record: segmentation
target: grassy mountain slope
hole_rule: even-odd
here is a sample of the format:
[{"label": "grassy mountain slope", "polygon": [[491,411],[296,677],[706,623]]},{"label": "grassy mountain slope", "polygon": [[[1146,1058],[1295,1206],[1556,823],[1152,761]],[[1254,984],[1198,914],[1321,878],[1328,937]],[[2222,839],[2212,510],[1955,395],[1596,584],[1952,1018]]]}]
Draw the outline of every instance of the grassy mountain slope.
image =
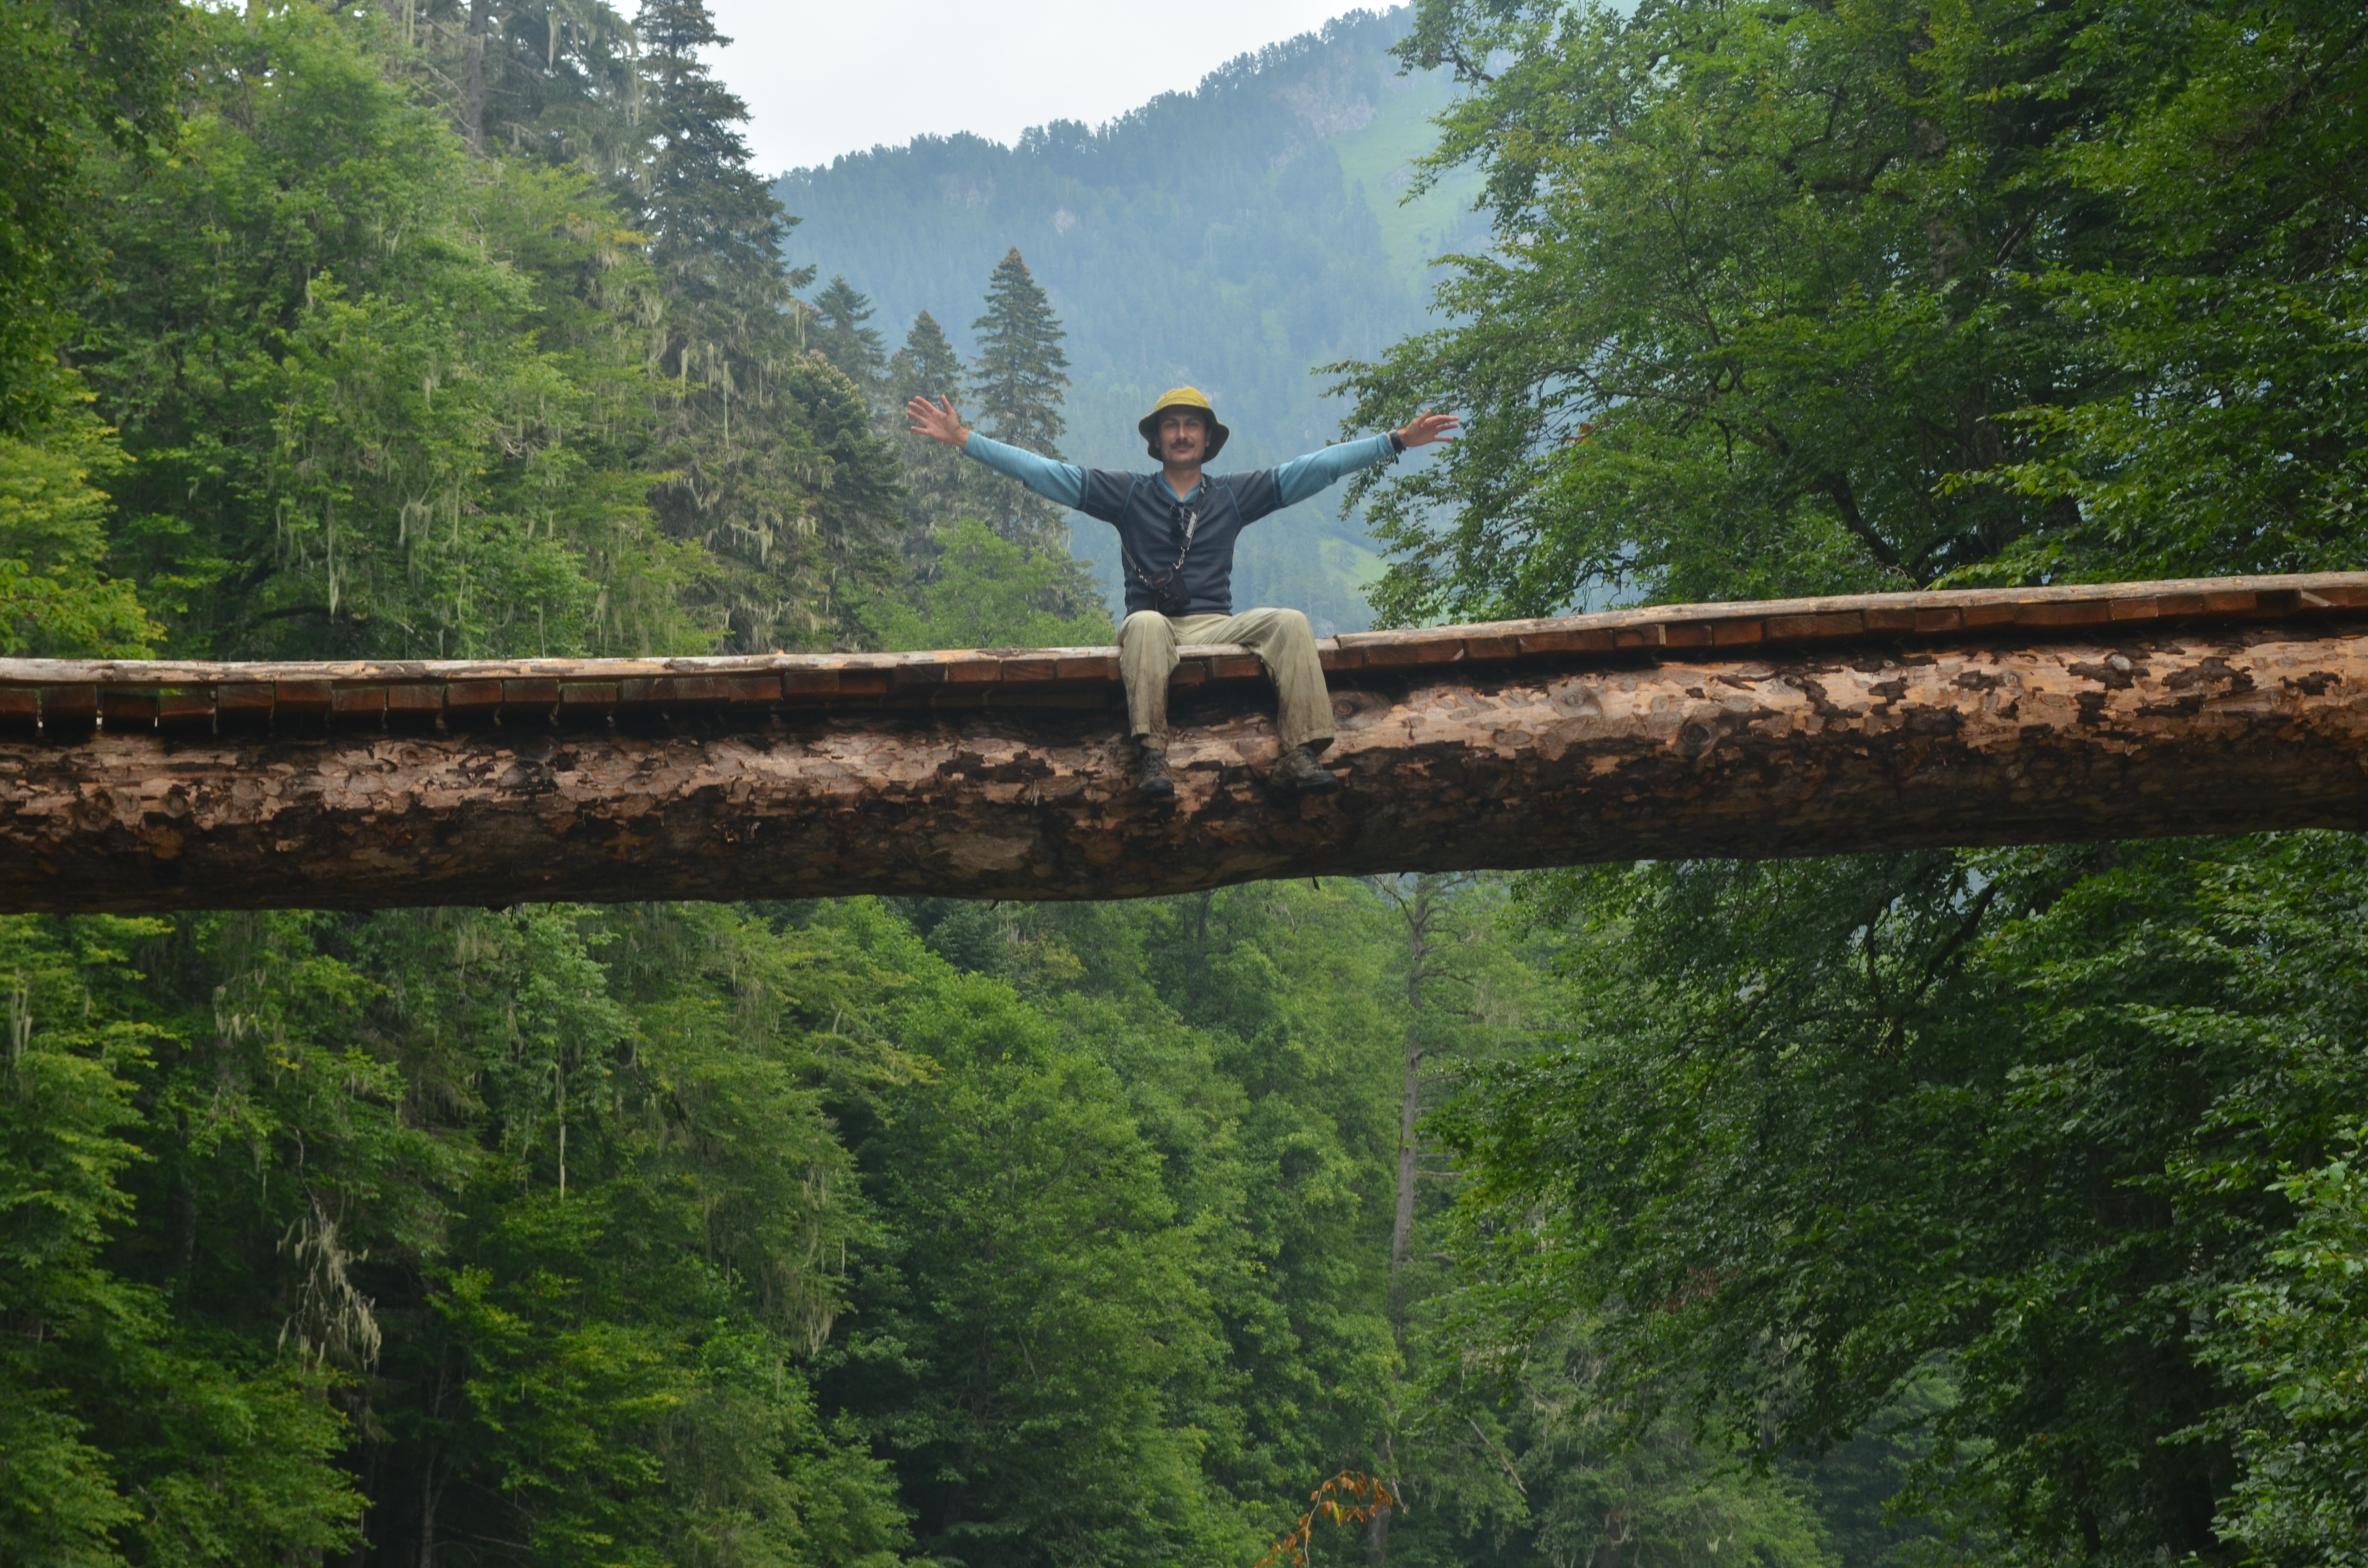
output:
[{"label": "grassy mountain slope", "polygon": [[[1311,369],[1347,357],[1372,357],[1422,324],[1429,258],[1474,241],[1468,190],[1455,187],[1402,206],[1410,160],[1430,143],[1429,117],[1450,100],[1444,79],[1399,76],[1386,51],[1408,23],[1405,12],[1356,13],[1212,73],[1194,92],[1166,95],[1097,131],[1068,121],[1032,130],[1009,148],[973,136],[927,137],[783,176],[776,191],[803,222],[791,240],[793,256],[871,294],[892,347],[918,310],[928,309],[964,348],[988,271],[1010,245],[1020,248],[1066,324],[1074,381],[1065,455],[1094,466],[1148,466],[1132,424],[1162,389],[1182,382],[1203,387],[1235,431],[1226,467],[1275,463],[1337,437],[1340,412]],[[1361,590],[1376,562],[1360,528],[1318,499],[1276,517],[1247,536],[1239,558],[1236,602],[1295,604],[1339,630],[1368,623]],[[1115,583],[1103,528],[1081,518],[1076,548]]]}]

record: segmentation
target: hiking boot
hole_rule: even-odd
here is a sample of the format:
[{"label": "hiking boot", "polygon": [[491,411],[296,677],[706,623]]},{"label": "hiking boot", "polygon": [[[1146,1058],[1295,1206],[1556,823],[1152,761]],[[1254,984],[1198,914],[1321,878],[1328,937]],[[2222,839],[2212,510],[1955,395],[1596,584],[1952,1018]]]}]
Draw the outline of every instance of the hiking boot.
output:
[{"label": "hiking boot", "polygon": [[1272,786],[1281,792],[1312,795],[1324,795],[1338,792],[1343,787],[1339,778],[1321,767],[1308,746],[1303,744],[1289,749],[1281,755],[1269,776]]},{"label": "hiking boot", "polygon": [[1141,754],[1137,785],[1138,794],[1147,801],[1172,801],[1176,795],[1176,789],[1168,769],[1164,752],[1144,747]]}]

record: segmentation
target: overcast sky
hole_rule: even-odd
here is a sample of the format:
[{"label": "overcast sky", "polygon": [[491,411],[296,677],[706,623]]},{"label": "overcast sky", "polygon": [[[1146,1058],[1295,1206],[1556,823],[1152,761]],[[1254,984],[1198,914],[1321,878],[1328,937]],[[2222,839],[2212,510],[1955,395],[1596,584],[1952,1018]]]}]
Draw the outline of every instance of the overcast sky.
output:
[{"label": "overcast sky", "polygon": [[710,63],[751,108],[749,136],[757,170],[768,175],[922,134],[967,131],[1008,143],[1026,128],[1060,118],[1099,124],[1165,91],[1190,88],[1212,69],[1238,54],[1311,30],[1354,0],[1199,0],[1166,6],[1111,4],[1110,0],[1006,0],[998,4],[958,4],[951,0],[709,0],[720,30],[736,40]]}]

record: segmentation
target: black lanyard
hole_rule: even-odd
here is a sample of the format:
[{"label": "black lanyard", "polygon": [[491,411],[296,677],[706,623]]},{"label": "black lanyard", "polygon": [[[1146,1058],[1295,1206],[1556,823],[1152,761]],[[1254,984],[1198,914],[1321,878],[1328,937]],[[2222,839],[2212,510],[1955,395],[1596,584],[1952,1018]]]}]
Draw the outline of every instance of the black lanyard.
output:
[{"label": "black lanyard", "polygon": [[[1137,561],[1121,535],[1121,553],[1125,562],[1144,587],[1154,595],[1155,598],[1164,601],[1171,597],[1165,590],[1181,573],[1193,543],[1200,515],[1199,508],[1178,502],[1170,505],[1170,524],[1181,525],[1181,541],[1175,561],[1167,573],[1155,581]],[[1166,610],[1163,601],[1163,613],[1176,613]]]}]

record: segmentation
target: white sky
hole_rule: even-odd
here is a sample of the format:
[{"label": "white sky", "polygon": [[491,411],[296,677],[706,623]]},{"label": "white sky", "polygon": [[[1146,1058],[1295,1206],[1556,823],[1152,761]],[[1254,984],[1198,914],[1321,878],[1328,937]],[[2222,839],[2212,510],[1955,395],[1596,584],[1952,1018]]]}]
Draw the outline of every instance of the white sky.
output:
[{"label": "white sky", "polygon": [[1211,70],[1237,55],[1319,27],[1355,0],[1191,0],[1157,5],[1091,0],[709,0],[719,29],[735,43],[711,59],[711,68],[750,106],[749,135],[756,169],[768,176],[921,134],[967,131],[1008,144],[1028,127],[1064,118],[1098,125],[1165,91],[1189,89]]}]

